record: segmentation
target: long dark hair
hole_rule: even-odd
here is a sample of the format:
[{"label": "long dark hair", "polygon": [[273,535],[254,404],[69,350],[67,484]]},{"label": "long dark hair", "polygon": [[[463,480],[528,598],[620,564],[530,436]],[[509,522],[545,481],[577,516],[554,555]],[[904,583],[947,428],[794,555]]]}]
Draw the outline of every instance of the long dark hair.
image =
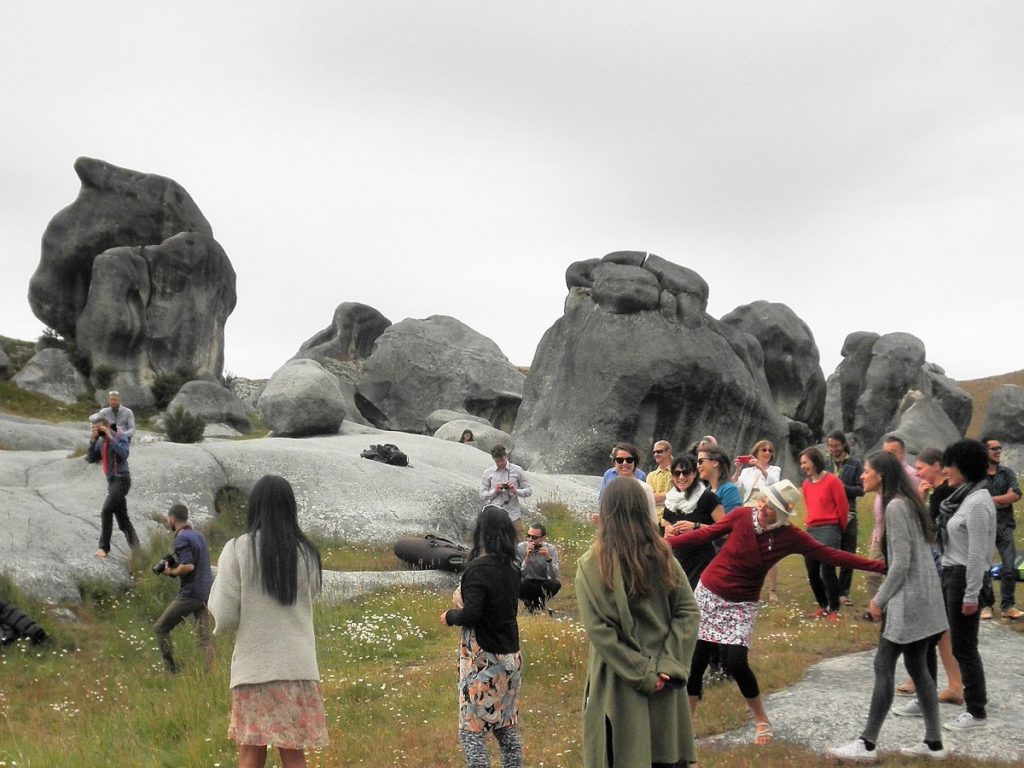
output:
[{"label": "long dark hair", "polygon": [[471,561],[484,554],[496,556],[509,565],[515,565],[517,554],[517,537],[515,529],[505,509],[489,504],[478,515],[472,536],[472,545],[468,560]]},{"label": "long dark hair", "polygon": [[679,470],[683,470],[688,474],[694,476],[689,487],[683,492],[684,498],[689,499],[692,495],[700,483],[700,479],[696,474],[697,467],[695,458],[685,455],[674,459],[671,465],[671,471],[674,473]]},{"label": "long dark hair", "polygon": [[896,498],[903,498],[911,508],[919,523],[922,533],[927,541],[934,541],[934,533],[930,515],[927,511],[917,491],[908,479],[902,463],[893,454],[883,451],[877,451],[867,458],[867,464],[881,477],[881,492],[883,509]]},{"label": "long dark hair", "polygon": [[293,605],[297,598],[299,557],[305,565],[314,594],[319,592],[322,584],[322,565],[319,551],[304,535],[298,524],[296,501],[292,487],[283,477],[268,474],[256,482],[249,497],[247,524],[250,541],[263,589],[283,605]]},{"label": "long dark hair", "polygon": [[613,480],[606,486],[600,502],[600,523],[596,545],[597,561],[603,584],[609,589],[613,589],[613,574],[616,568],[621,569],[624,586],[629,597],[641,597],[651,594],[658,582],[668,589],[680,584],[671,548],[659,534],[650,515],[645,494],[635,479],[619,477]]}]

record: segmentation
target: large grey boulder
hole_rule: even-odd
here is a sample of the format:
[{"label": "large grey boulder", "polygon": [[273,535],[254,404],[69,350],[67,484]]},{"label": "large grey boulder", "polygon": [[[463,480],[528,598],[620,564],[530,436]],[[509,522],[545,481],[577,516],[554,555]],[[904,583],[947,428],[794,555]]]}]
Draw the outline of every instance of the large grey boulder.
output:
[{"label": "large grey boulder", "polygon": [[74,366],[65,350],[54,347],[47,347],[36,353],[30,360],[12,379],[15,385],[22,389],[44,395],[58,401],[69,404],[75,403],[81,396],[90,394],[91,390],[88,381]]},{"label": "large grey boulder", "polygon": [[288,362],[274,373],[259,398],[258,409],[263,423],[277,435],[296,437],[337,433],[346,414],[341,390],[336,378],[313,360],[296,359]]},{"label": "large grey boulder", "polygon": [[763,351],[764,372],[776,407],[783,416],[807,424],[815,435],[821,433],[825,396],[825,380],[820,365],[820,355],[810,328],[785,304],[760,300],[738,307],[721,318],[722,323],[732,326],[754,337]]},{"label": "large grey boulder", "polygon": [[971,421],[973,413],[973,398],[957,382],[946,376],[943,368],[933,363],[926,363],[924,367],[924,374],[931,387],[931,396],[937,401],[961,435],[965,433]]},{"label": "large grey boulder", "polygon": [[502,445],[512,454],[515,444],[510,434],[485,424],[467,420],[455,420],[442,425],[434,434],[435,438],[454,442],[458,442],[464,430],[469,429],[473,432],[474,439],[472,445],[477,449],[488,452],[497,445]]},{"label": "large grey boulder", "polygon": [[75,424],[55,424],[39,420],[20,417],[0,413],[0,451],[47,451],[84,452],[88,445],[90,434],[90,425],[86,422]]},{"label": "large grey boulder", "polygon": [[432,316],[425,319],[406,319],[389,327],[378,338],[356,388],[360,410],[377,426],[417,433],[428,433],[427,417],[434,411],[441,408],[465,411],[485,418],[496,427],[507,431],[513,424],[522,398],[524,377],[509,361],[495,343],[454,318],[446,316]]},{"label": "large grey boulder", "polygon": [[1024,444],[1024,387],[1011,384],[1004,384],[996,388],[991,394],[980,435],[1014,443]]},{"label": "large grey boulder", "polygon": [[212,237],[212,228],[195,203],[184,189],[172,179],[121,168],[100,160],[81,156],[73,166],[82,184],[77,199],[53,217],[43,235],[41,260],[29,284],[29,304],[37,317],[66,338],[76,338],[78,317],[86,304],[91,284],[94,260],[97,255],[117,246],[139,246],[161,243],[179,232],[196,232]]},{"label": "large grey boulder", "polygon": [[[129,514],[145,544],[153,535],[167,535],[162,526],[147,517],[151,511],[163,512],[171,503],[184,502],[200,526],[215,513],[214,500],[219,489],[232,486],[247,494],[258,478],[271,472],[286,477],[295,489],[302,528],[318,536],[354,541],[393,544],[400,536],[434,532],[461,540],[468,534],[482,505],[478,493],[480,476],[493,463],[487,454],[466,446],[419,435],[386,433],[360,428],[362,433],[306,439],[285,438],[193,444],[133,442],[131,457],[134,484],[128,499]],[[128,577],[125,539],[115,530],[111,557],[104,561],[94,558],[105,485],[99,469],[62,451],[45,453],[0,451],[0,538],[3,542],[3,567],[20,588],[43,599],[78,601],[78,582],[90,578],[126,584]],[[527,517],[532,519],[541,501],[560,499],[582,518],[592,506],[600,479],[596,477],[556,477],[527,473],[535,493],[523,502]],[[363,459],[358,454],[371,443],[396,443],[412,457],[413,467],[394,467]]]},{"label": "large grey boulder", "polygon": [[917,391],[911,391],[905,398],[898,411],[894,428],[888,431],[898,434],[905,442],[908,454],[917,455],[923,449],[929,447],[942,449],[961,438],[962,434],[936,399],[928,397]]},{"label": "large grey boulder", "polygon": [[391,325],[391,321],[376,309],[367,305],[355,302],[346,302],[338,305],[333,316],[332,324],[303,343],[296,356],[315,360],[322,364],[328,359],[343,361],[364,360],[370,356],[377,338]]},{"label": "large grey boulder", "polygon": [[[872,359],[872,351],[875,344],[881,337],[878,333],[859,331],[848,334],[841,350],[842,359],[826,388],[826,400],[828,404],[823,421],[823,433],[838,429],[842,431],[850,438],[854,438],[855,418],[858,401],[864,389],[866,375]],[[834,391],[828,392],[831,385],[835,387]]]},{"label": "large grey boulder", "polygon": [[[489,425],[489,422],[485,418],[462,412],[449,409],[439,409],[430,413],[427,417],[426,422],[428,431],[435,432],[443,425],[453,421],[460,420]],[[469,426],[468,429],[474,429],[474,426]]]},{"label": "large grey boulder", "polygon": [[[235,273],[225,253],[213,238],[211,227],[181,185],[164,177],[132,171],[82,157],[74,165],[82,184],[78,199],[55,216],[44,233],[41,259],[29,287],[30,304],[36,316],[74,343],[94,372],[103,368],[114,374],[112,385],[121,390],[149,390],[158,375],[185,372],[196,378],[219,379],[223,366],[224,324],[235,305]],[[135,406],[149,404],[141,391],[132,398]]]},{"label": "large grey boulder", "polygon": [[6,378],[8,375],[10,365],[10,361],[4,349],[0,345],[0,379]]},{"label": "large grey boulder", "polygon": [[872,347],[872,358],[864,379],[864,388],[857,402],[854,421],[854,433],[861,446],[874,445],[884,434],[889,427],[903,397],[911,389],[924,390],[922,368],[925,362],[925,347],[921,340],[910,334],[897,332],[883,335]]},{"label": "large grey boulder", "polygon": [[248,433],[252,427],[247,409],[230,390],[216,382],[201,380],[186,382],[168,405],[167,412],[172,413],[179,407],[200,418],[207,424],[223,423],[242,433]]},{"label": "large grey boulder", "polygon": [[[749,445],[762,437],[773,440],[782,453],[787,442],[788,426],[732,346],[726,330],[706,314],[707,284],[695,272],[644,252],[616,252],[599,261],[577,262],[566,271],[568,293],[563,316],[543,335],[529,372],[521,411],[513,432],[517,462],[534,471],[601,473],[607,466],[610,445],[628,439],[645,451],[658,438],[683,446],[710,432],[726,446]],[[647,290],[653,278],[659,290]],[[616,292],[617,279],[622,283],[621,295]]]}]

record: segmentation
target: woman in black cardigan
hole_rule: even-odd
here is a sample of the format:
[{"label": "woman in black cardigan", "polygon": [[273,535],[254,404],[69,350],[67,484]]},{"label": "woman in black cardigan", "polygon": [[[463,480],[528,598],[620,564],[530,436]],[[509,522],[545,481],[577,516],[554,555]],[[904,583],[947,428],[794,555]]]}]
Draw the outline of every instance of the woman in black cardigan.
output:
[{"label": "woman in black cardigan", "polygon": [[498,507],[488,506],[479,514],[473,534],[473,544],[460,586],[455,593],[455,608],[441,613],[441,624],[462,626],[459,661],[460,742],[465,753],[468,768],[489,765],[485,742],[485,732],[493,731],[501,752],[503,766],[521,766],[521,748],[517,725],[522,662],[520,652],[517,619],[520,573],[516,557],[516,533],[506,511]]}]

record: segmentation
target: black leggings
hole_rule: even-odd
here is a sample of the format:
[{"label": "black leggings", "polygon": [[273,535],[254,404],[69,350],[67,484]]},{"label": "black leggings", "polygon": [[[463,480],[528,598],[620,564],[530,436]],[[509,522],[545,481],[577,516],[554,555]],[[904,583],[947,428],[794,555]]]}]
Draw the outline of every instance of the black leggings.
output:
[{"label": "black leggings", "polygon": [[690,696],[701,697],[702,691],[702,678],[707,668],[714,648],[718,649],[720,662],[724,669],[735,681],[742,695],[748,699],[756,698],[760,693],[757,680],[748,663],[748,648],[742,645],[724,644],[717,644],[702,640],[698,640],[691,664],[690,674],[687,683],[687,691]]}]

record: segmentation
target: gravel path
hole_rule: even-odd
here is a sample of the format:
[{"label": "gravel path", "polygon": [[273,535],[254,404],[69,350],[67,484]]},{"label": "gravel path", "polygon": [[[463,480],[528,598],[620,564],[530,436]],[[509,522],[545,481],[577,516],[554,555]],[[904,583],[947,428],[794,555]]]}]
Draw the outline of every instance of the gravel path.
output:
[{"label": "gravel path", "polygon": [[[824,755],[829,748],[849,742],[858,737],[866,721],[874,677],[872,665],[874,650],[826,660],[810,668],[804,678],[791,688],[772,694],[766,698],[766,707],[777,739],[798,743]],[[988,727],[966,733],[943,732],[944,744],[955,753],[979,759],[992,759],[1019,765],[1024,764],[1024,660],[1024,635],[992,621],[981,622],[980,649],[985,667],[988,690]],[[883,725],[878,743],[883,755],[923,740],[923,719],[898,717],[890,714]],[[753,725],[705,739],[700,743],[712,745],[719,744],[752,743]],[[942,704],[939,709],[944,723],[962,712],[962,707]],[[897,667],[897,682],[906,678],[905,671],[900,662]],[[940,690],[945,686],[945,677],[939,664]],[[893,704],[897,706],[910,700],[897,696]]]}]

